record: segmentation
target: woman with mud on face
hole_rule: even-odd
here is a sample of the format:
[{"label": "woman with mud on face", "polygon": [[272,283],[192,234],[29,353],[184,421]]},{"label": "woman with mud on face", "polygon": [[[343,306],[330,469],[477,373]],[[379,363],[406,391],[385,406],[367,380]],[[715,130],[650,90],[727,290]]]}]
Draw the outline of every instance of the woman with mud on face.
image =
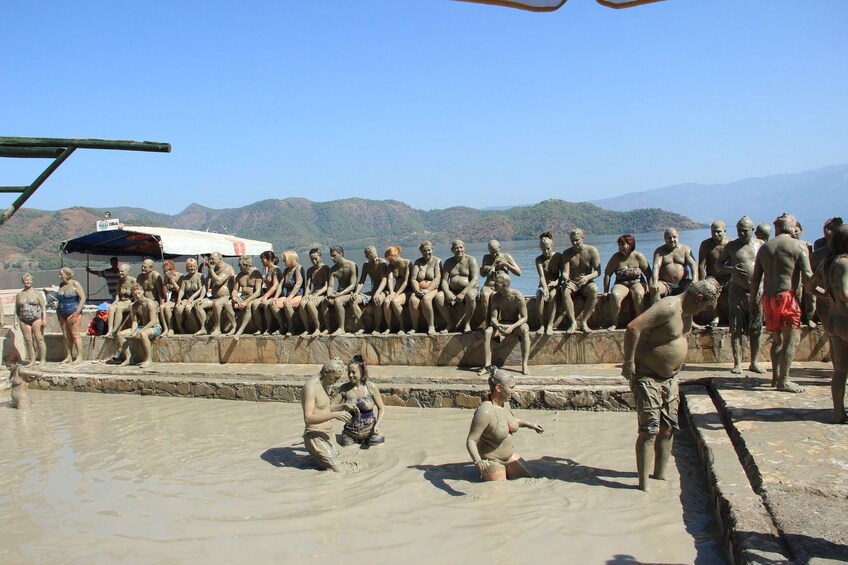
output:
[{"label": "woman with mud on face", "polygon": [[[305,277],[304,268],[300,265],[298,253],[293,250],[287,250],[282,255],[285,269],[280,275],[276,298],[270,302],[270,309],[280,326],[280,333],[283,333],[285,327],[285,336],[291,336],[294,322],[294,313],[300,306],[304,293],[304,281]],[[282,312],[285,314],[285,323]]]},{"label": "woman with mud on face", "polygon": [[533,429],[538,433],[544,433],[542,426],[517,419],[512,412],[509,403],[515,384],[514,379],[504,371],[495,368],[488,380],[490,391],[490,399],[484,402],[475,410],[467,440],[467,449],[483,480],[493,481],[533,476],[524,459],[515,452],[511,436],[522,427]]},{"label": "woman with mud on face", "polygon": [[348,382],[340,386],[331,403],[332,405],[341,404],[352,404],[356,406],[359,414],[353,413],[350,422],[345,423],[340,442],[343,446],[358,444],[369,447],[383,444],[385,439],[381,432],[380,426],[385,411],[383,401],[377,386],[369,380],[367,366],[361,355],[354,355],[347,367]]},{"label": "woman with mud on face", "polygon": [[411,291],[409,285],[410,261],[401,257],[402,248],[397,246],[391,246],[386,248],[384,255],[387,262],[386,290],[387,294],[383,304],[383,315],[386,325],[386,329],[382,334],[389,334],[391,330],[393,317],[398,320],[399,329],[398,334],[405,335],[403,308],[406,304]]},{"label": "woman with mud on face", "polygon": [[[636,241],[632,235],[626,234],[619,237],[617,241],[618,251],[612,255],[605,269],[604,276],[604,293],[609,295],[609,305],[612,324],[606,329],[615,330],[622,303],[630,295],[636,316],[640,315],[645,309],[645,297],[647,290],[647,286],[644,281],[649,281],[651,277],[651,268],[646,258],[642,253],[635,251]],[[615,274],[615,282],[610,291],[610,283]]]},{"label": "woman with mud on face", "polygon": [[173,336],[177,327],[174,317],[174,312],[180,287],[180,281],[182,274],[178,272],[175,262],[170,259],[163,261],[163,275],[164,287],[166,294],[166,299],[160,311],[160,322],[162,326],[163,335]]},{"label": "woman with mud on face", "polygon": [[264,268],[262,276],[262,284],[260,297],[251,303],[252,312],[251,317],[256,328],[255,335],[259,335],[270,331],[273,324],[274,316],[271,306],[279,294],[279,286],[282,276],[282,272],[278,265],[279,259],[272,250],[266,250],[260,254],[260,260]]},{"label": "woman with mud on face", "polygon": [[80,332],[81,312],[85,303],[85,293],[79,282],[73,279],[73,272],[70,268],[64,267],[59,272],[61,282],[58,291],[58,300],[57,313],[59,324],[63,334],[63,339],[66,356],[61,363],[78,363],[81,359],[81,345]]},{"label": "woman with mud on face", "polygon": [[[29,362],[35,365],[46,363],[46,349],[44,337],[44,328],[46,324],[46,302],[43,291],[33,289],[33,279],[30,273],[25,273],[22,277],[23,289],[16,296],[16,314],[24,340]],[[36,347],[39,355],[36,358]]]}]

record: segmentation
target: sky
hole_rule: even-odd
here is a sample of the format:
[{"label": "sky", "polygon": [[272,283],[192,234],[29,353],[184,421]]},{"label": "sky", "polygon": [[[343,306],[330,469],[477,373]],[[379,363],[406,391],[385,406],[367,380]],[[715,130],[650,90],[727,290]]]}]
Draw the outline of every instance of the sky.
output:
[{"label": "sky", "polygon": [[[0,1],[0,136],[120,139],[171,143],[171,154],[79,149],[28,201],[26,207],[53,210],[74,206],[100,207],[133,206],[174,214],[195,202],[211,208],[232,208],[271,198],[303,197],[318,202],[351,197],[399,200],[417,208],[486,207],[536,203],[549,198],[584,201],[690,182],[709,184],[807,170],[848,162],[848,114],[844,101],[848,86],[848,3],[843,0],[671,0],[623,10],[608,9],[591,0],[571,0],[555,13],[539,13],[447,0],[209,1]],[[0,158],[0,186],[29,185],[50,161]],[[0,193],[0,206],[7,207],[15,196]]]}]

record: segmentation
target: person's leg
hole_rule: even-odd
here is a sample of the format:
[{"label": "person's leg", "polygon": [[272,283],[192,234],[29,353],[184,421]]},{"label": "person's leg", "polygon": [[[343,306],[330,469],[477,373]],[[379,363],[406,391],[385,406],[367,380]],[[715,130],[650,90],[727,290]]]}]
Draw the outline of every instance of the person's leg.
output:
[{"label": "person's leg", "polygon": [[781,353],[783,348],[783,340],[781,331],[770,332],[772,343],[770,347],[770,358],[772,366],[772,381],[771,386],[773,387],[777,386],[778,377],[780,370],[779,361],[781,357]]},{"label": "person's leg", "polygon": [[33,339],[33,330],[30,324],[20,322],[20,328],[23,335],[27,355],[27,359],[30,364],[35,364],[36,360],[35,349]]},{"label": "person's leg", "polygon": [[833,368],[833,373],[831,385],[832,397],[834,409],[834,422],[837,424],[844,424],[848,423],[848,415],[845,410],[845,402],[846,380],[848,377],[848,330],[841,337],[832,333],[829,337],[831,348],[831,357]]},{"label": "person's leg", "polygon": [[588,325],[588,321],[591,317],[598,300],[598,287],[594,282],[590,282],[582,289],[581,293],[585,300],[584,306],[577,320],[577,325],[579,329],[585,333],[592,333]]},{"label": "person's leg", "polygon": [[456,331],[450,310],[451,306],[448,302],[443,292],[439,291],[434,300],[436,306],[439,312],[440,312],[446,323],[446,328],[441,332],[444,333],[452,332]]},{"label": "person's leg", "polygon": [[577,329],[577,322],[575,316],[575,311],[572,294],[576,286],[571,283],[566,283],[562,290],[562,300],[566,318],[567,318],[569,325],[567,332],[568,334],[574,333]]},{"label": "person's leg", "polygon": [[45,343],[42,319],[38,319],[32,323],[33,339],[36,346],[38,357],[37,364],[45,365],[46,361],[46,343]]},{"label": "person's leg", "polygon": [[630,294],[634,308],[634,314],[637,316],[644,312],[646,305],[646,290],[643,283],[639,283],[630,287]]},{"label": "person's leg", "polygon": [[789,380],[789,375],[795,351],[800,338],[800,331],[788,325],[781,332],[784,345],[780,354],[780,370],[778,375],[777,388],[779,391],[796,393],[802,393],[804,389],[796,385]]},{"label": "person's leg", "polygon": [[525,478],[532,478],[535,476],[527,465],[525,460],[517,454],[514,454],[508,461],[505,467],[506,474],[508,479]]},{"label": "person's leg", "polygon": [[391,303],[392,314],[398,321],[399,331],[397,332],[401,335],[405,334],[405,322],[403,314],[403,308],[407,300],[407,294],[398,294]]},{"label": "person's leg", "polygon": [[492,339],[494,331],[492,327],[487,327],[484,332],[483,349],[484,353],[483,368],[478,372],[479,376],[488,373],[488,369],[492,363]]},{"label": "person's leg", "polygon": [[207,316],[206,309],[212,306],[212,301],[205,299],[198,301],[193,310],[199,324],[199,330],[193,335],[206,335],[207,333],[206,325],[207,321]]},{"label": "person's leg", "polygon": [[519,332],[522,357],[522,374],[526,376],[529,375],[528,368],[530,348],[530,333],[529,326],[526,322],[516,330]]},{"label": "person's leg", "polygon": [[609,294],[608,303],[609,311],[611,319],[611,325],[606,329],[611,330],[616,329],[621,306],[625,297],[627,296],[629,289],[623,285],[616,284],[612,288]]},{"label": "person's leg", "polygon": [[549,293],[550,297],[549,301],[545,305],[544,317],[545,335],[553,335],[554,320],[556,315],[557,293],[557,289],[550,289]]},{"label": "person's leg", "polygon": [[464,298],[463,313],[464,322],[462,328],[462,333],[467,333],[471,332],[471,325],[474,313],[477,306],[477,293],[474,289],[470,289]]},{"label": "person's leg", "polygon": [[428,292],[423,297],[421,305],[421,310],[428,328],[427,331],[428,335],[436,335],[435,324],[435,316],[434,301],[441,292]]},{"label": "person's leg", "polygon": [[673,430],[665,421],[661,421],[659,433],[656,437],[654,448],[655,459],[654,463],[653,478],[657,480],[665,480],[667,466],[670,459],[673,442]]},{"label": "person's leg", "polygon": [[69,319],[68,326],[72,338],[71,341],[71,354],[73,358],[72,363],[78,363],[82,361],[82,353],[80,332],[81,320],[81,315],[74,315]]},{"label": "person's leg", "polygon": [[742,332],[733,332],[731,335],[731,346],[734,363],[731,373],[736,374],[741,374],[742,354],[743,336]]},{"label": "person's leg", "polygon": [[503,481],[507,479],[507,474],[506,467],[498,461],[489,461],[489,465],[487,470],[481,473],[481,477],[483,481]]},{"label": "person's leg", "polygon": [[294,296],[285,301],[283,308],[285,314],[286,320],[285,336],[292,336],[295,322],[294,311],[300,307],[302,300],[302,296]]}]

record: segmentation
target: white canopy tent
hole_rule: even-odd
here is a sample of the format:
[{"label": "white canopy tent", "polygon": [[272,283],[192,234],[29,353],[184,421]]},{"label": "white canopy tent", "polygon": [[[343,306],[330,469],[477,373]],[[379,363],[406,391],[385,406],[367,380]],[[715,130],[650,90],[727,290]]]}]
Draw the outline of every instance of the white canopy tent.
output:
[{"label": "white canopy tent", "polygon": [[246,255],[258,255],[267,250],[273,250],[272,243],[243,238],[225,234],[162,227],[132,226],[121,225],[119,229],[98,231],[63,242],[61,246],[63,257],[82,260],[90,256],[145,257],[161,259],[189,256],[208,255],[216,251],[227,257]]}]

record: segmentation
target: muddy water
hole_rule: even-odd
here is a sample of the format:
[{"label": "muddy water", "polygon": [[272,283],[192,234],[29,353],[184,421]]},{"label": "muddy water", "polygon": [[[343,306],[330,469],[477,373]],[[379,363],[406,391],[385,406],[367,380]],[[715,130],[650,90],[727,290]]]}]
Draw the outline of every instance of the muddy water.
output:
[{"label": "muddy water", "polygon": [[451,562],[480,563],[721,563],[703,484],[690,438],[683,434],[676,443],[674,469],[668,482],[654,482],[649,496],[635,489],[634,414],[519,411],[522,418],[540,422],[547,431],[542,435],[521,429],[515,444],[540,477],[500,483],[480,484],[463,445],[472,413],[466,410],[389,408],[384,424],[387,446],[366,451],[353,447],[343,451],[349,474],[336,474],[315,469],[301,443],[302,421],[298,405],[32,391],[34,404],[26,414],[10,408],[7,397],[0,397],[0,562],[9,563],[247,563],[349,562],[418,564]]}]

